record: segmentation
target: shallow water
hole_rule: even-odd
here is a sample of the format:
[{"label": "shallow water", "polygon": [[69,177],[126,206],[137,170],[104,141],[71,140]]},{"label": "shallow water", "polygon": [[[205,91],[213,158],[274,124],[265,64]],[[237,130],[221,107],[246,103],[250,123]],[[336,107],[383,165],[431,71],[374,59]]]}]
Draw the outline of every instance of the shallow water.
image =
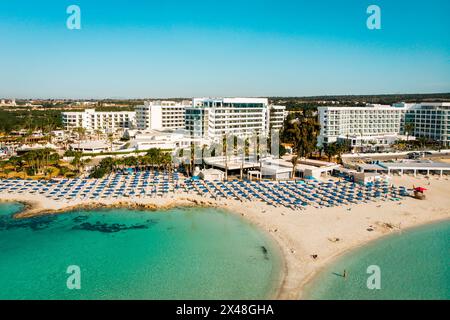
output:
[{"label": "shallow water", "polygon": [[[305,290],[307,299],[450,299],[450,220],[417,228],[383,238],[346,255],[340,258],[334,263],[322,271]],[[372,265],[380,266],[380,289],[368,289],[367,280],[373,273],[367,273],[367,268]],[[347,278],[342,277],[344,270],[347,270]]]},{"label": "shallow water", "polygon": [[[22,209],[20,204],[1,204],[0,212],[0,299],[259,299],[271,297],[279,282],[280,270],[280,259],[273,243],[261,231],[234,215],[221,210],[200,208],[187,208],[158,212],[150,212],[119,209],[72,212],[65,214],[21,220],[12,219],[11,214]],[[80,266],[81,290],[68,290],[66,283],[69,276],[66,272],[69,265]]]}]

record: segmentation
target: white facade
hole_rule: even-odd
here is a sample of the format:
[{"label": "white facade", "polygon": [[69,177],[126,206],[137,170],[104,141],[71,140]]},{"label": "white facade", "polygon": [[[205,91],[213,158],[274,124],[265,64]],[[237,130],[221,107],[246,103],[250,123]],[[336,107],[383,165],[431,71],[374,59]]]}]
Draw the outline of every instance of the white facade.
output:
[{"label": "white facade", "polygon": [[270,105],[268,109],[268,121],[269,129],[274,130],[281,130],[282,128],[287,115],[286,107],[284,106],[274,105]]},{"label": "white facade", "polygon": [[62,112],[62,122],[65,130],[69,130],[81,127],[86,129],[87,131],[92,132],[98,130],[105,132],[114,132],[121,129],[129,129],[134,127],[136,119],[135,112],[126,111],[112,112],[98,112],[93,109],[87,109],[82,112]]},{"label": "white facade", "polygon": [[184,101],[180,103],[172,101],[156,101],[154,102],[147,102],[143,105],[135,107],[137,127],[143,130],[154,130],[171,129],[173,130],[185,128],[185,109],[190,106],[190,101]]},{"label": "white facade", "polygon": [[406,111],[404,119],[405,124],[412,124],[412,130],[407,134],[419,137],[439,142],[444,146],[450,146],[450,103],[431,103],[409,104],[401,103],[395,105],[401,107],[406,108]]},{"label": "white facade", "polygon": [[213,140],[219,139],[225,135],[248,136],[258,133],[265,134],[271,129],[281,129],[286,114],[284,106],[270,106],[267,98],[194,98],[191,106],[186,110],[186,128],[192,137],[206,137]]},{"label": "white facade", "polygon": [[364,107],[319,107],[318,109],[321,131],[318,140],[318,145],[322,146],[323,144],[336,142],[339,139],[356,139],[358,136],[360,141],[372,141],[376,143],[381,140],[384,141],[392,141],[392,137],[398,135],[401,130],[402,119],[404,118],[405,111],[405,107],[396,107],[385,105],[368,105]]},{"label": "white facade", "polygon": [[79,151],[81,151],[85,153],[100,153],[110,151],[110,145],[103,141],[83,141],[85,142],[71,144],[70,146],[72,150]]},{"label": "white facade", "polygon": [[396,134],[390,135],[386,135],[374,136],[365,136],[355,135],[343,137],[338,137],[337,141],[339,141],[350,146],[352,149],[355,148],[371,149],[376,150],[389,148],[393,144],[397,141],[402,140],[415,140],[415,137],[411,136],[407,136]]},{"label": "white facade", "polygon": [[14,99],[9,100],[1,99],[0,104],[0,106],[16,106],[17,104],[16,105],[16,100]]},{"label": "white facade", "polygon": [[194,138],[207,138],[208,132],[209,122],[208,118],[209,112],[209,108],[197,105],[197,106],[193,105],[193,106],[186,108],[185,121],[185,127],[189,135]]},{"label": "white facade", "polygon": [[182,149],[186,148],[190,148],[192,142],[197,145],[203,145],[207,143],[205,141],[192,139],[191,137],[185,135],[185,131],[183,130],[172,131],[150,130],[139,130],[135,132],[128,132],[128,137],[130,137],[129,146],[130,149],[139,150],[159,149],[168,150]]}]

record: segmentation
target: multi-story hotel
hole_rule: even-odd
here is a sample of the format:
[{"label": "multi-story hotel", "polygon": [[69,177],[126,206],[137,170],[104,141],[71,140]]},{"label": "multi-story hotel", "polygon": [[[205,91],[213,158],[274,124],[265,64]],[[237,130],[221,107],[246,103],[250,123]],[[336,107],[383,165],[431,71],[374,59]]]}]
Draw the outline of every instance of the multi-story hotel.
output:
[{"label": "multi-story hotel", "polygon": [[269,129],[272,130],[281,130],[284,124],[287,114],[286,107],[284,106],[274,105],[270,105],[268,109],[268,121]]},{"label": "multi-story hotel", "polygon": [[447,147],[450,145],[450,103],[427,103],[413,104],[399,103],[394,106],[402,107],[406,109],[404,120],[405,125],[402,129],[403,133],[406,133],[406,125],[409,124],[412,129],[408,134],[416,137],[420,137],[436,141]]},{"label": "multi-story hotel", "polygon": [[135,108],[136,114],[136,120],[138,129],[152,130],[171,129],[180,129],[185,128],[185,116],[186,108],[190,106],[190,101],[184,101],[180,103],[172,101],[155,101],[153,102],[147,102],[143,105],[138,106]]},{"label": "multi-story hotel", "polygon": [[209,120],[208,122],[209,109],[202,106],[196,105],[198,106],[193,106],[186,108],[185,121],[185,128],[188,134],[193,138],[206,138],[208,133],[208,126]]},{"label": "multi-story hotel", "polygon": [[278,130],[282,128],[286,113],[284,106],[269,105],[268,98],[195,98],[191,101],[184,101],[180,103],[172,101],[161,101],[147,102],[143,105],[136,106],[135,112],[97,112],[93,109],[87,109],[83,112],[63,112],[62,117],[65,130],[82,127],[90,131],[99,130],[112,132],[118,129],[163,130],[168,129],[172,130],[185,129],[191,138],[203,138],[214,140],[226,134],[231,134],[239,136],[250,136],[257,132],[263,134],[267,133],[271,130]]},{"label": "multi-story hotel", "polygon": [[285,116],[285,106],[270,106],[267,98],[194,98],[191,107],[187,108],[186,113],[186,128],[192,137],[205,137],[214,140],[220,138],[224,135],[232,134],[238,136],[249,136],[258,132],[263,134],[272,129],[281,129]]},{"label": "multi-story hotel", "polygon": [[136,116],[135,112],[126,111],[114,112],[98,112],[93,109],[85,109],[84,112],[62,112],[62,122],[65,130],[69,130],[80,127],[92,132],[98,130],[105,132],[114,132],[119,129],[132,129],[135,125]]},{"label": "multi-story hotel", "polygon": [[318,140],[318,146],[339,141],[346,141],[352,148],[379,147],[387,147],[395,141],[403,138],[400,134],[403,116],[405,112],[405,108],[386,105],[368,105],[364,107],[319,107],[318,109],[321,131]]}]

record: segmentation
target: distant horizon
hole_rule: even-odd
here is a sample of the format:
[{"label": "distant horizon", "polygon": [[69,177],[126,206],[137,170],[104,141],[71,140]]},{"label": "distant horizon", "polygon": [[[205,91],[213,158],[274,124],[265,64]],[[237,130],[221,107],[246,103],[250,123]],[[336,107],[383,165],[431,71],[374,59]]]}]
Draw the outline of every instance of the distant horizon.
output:
[{"label": "distant horizon", "polygon": [[[399,93],[389,93],[367,94],[335,94],[313,95],[301,95],[279,96],[273,95],[247,96],[243,95],[239,96],[226,95],[222,96],[205,95],[193,96],[187,96],[151,97],[102,97],[98,98],[90,97],[73,97],[69,98],[59,97],[0,97],[1,100],[56,100],[87,101],[94,100],[98,101],[103,100],[152,100],[191,99],[200,97],[221,98],[236,98],[240,97],[259,98],[275,98],[280,99],[285,98],[290,99],[295,98],[299,99],[304,98],[350,97],[361,97],[406,96],[411,96],[420,95],[429,96],[450,95],[450,91],[448,92],[431,92]],[[446,97],[442,99],[448,98]],[[450,97],[448,97],[449,101]]]}]

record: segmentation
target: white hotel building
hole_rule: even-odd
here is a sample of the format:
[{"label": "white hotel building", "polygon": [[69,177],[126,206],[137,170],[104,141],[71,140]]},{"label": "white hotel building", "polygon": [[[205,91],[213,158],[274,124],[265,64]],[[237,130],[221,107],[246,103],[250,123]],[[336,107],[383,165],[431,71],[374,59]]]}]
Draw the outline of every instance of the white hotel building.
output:
[{"label": "white hotel building", "polygon": [[364,107],[319,107],[318,109],[321,131],[318,140],[318,146],[339,141],[346,141],[350,144],[352,148],[364,148],[368,147],[375,148],[383,148],[387,147],[397,140],[405,138],[400,135],[402,122],[404,117],[405,111],[405,107],[395,107],[387,105],[368,105]]},{"label": "white hotel building", "polygon": [[395,104],[395,106],[406,108],[406,111],[404,121],[405,124],[411,124],[413,129],[409,134],[417,137],[421,137],[430,140],[438,141],[442,146],[446,147],[450,146],[450,104],[448,101],[443,103],[429,103],[411,104],[403,103]]},{"label": "white hotel building", "polygon": [[285,106],[275,105],[270,105],[268,108],[268,114],[267,112],[268,118],[267,118],[269,129],[272,130],[281,130],[283,126],[288,113]]},{"label": "white hotel building", "polygon": [[226,134],[232,134],[238,136],[250,136],[257,132],[265,134],[272,130],[280,130],[287,114],[284,106],[269,105],[268,98],[195,98],[191,101],[176,102],[172,101],[153,101],[135,107],[135,112],[97,112],[93,109],[87,109],[83,112],[63,112],[62,117],[65,130],[82,127],[90,131],[99,130],[111,132],[121,129],[137,129],[141,131],[150,130],[171,130],[186,129],[189,138],[214,140]]},{"label": "white hotel building", "polygon": [[270,106],[267,98],[194,98],[191,107],[186,109],[186,128],[192,137],[197,138],[203,137],[213,140],[219,139],[225,134],[230,134],[238,136],[249,136],[257,132],[264,134],[269,132],[270,129],[281,129],[285,116],[285,106]]},{"label": "white hotel building", "polygon": [[135,110],[136,112],[136,116],[137,128],[143,130],[158,130],[169,129],[173,130],[185,128],[185,116],[186,108],[191,105],[191,101],[184,101],[180,103],[172,101],[156,101],[152,102],[145,102],[145,105],[136,106]]},{"label": "white hotel building", "polygon": [[71,130],[80,127],[85,128],[87,131],[92,132],[98,130],[108,133],[114,132],[120,129],[129,129],[135,127],[136,116],[135,112],[130,111],[108,112],[98,112],[93,109],[86,109],[82,112],[62,112],[62,122],[65,130]]}]

